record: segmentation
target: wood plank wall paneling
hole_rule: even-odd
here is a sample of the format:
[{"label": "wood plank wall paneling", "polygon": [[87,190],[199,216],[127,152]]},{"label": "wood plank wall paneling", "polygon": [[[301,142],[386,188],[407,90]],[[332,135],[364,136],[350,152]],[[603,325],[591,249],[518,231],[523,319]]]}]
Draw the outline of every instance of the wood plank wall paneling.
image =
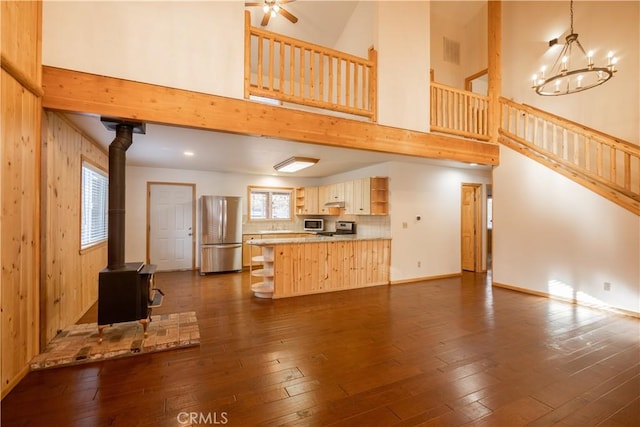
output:
[{"label": "wood plank wall paneling", "polygon": [[[42,75],[41,58],[41,11],[42,5],[40,1],[0,1],[1,29],[1,50],[3,62],[10,63],[14,71],[29,80],[31,85],[21,81],[22,86],[32,86],[36,88],[40,88]],[[19,78],[15,74],[13,78]]]},{"label": "wood plank wall paneling", "polygon": [[43,185],[43,220],[46,225],[43,241],[42,279],[43,283],[42,290],[45,295],[42,325],[41,344],[45,344],[51,340],[59,330],[76,322],[97,300],[97,286],[98,272],[107,264],[107,248],[105,244],[80,252],[81,188],[81,168],[83,159],[107,172],[108,166],[108,154],[94,142],[86,137],[58,113],[47,111],[44,116],[43,124],[43,148],[46,172]]},{"label": "wood plank wall paneling", "polygon": [[13,388],[28,371],[28,363],[38,352],[40,285],[40,146],[42,96],[41,79],[41,22],[42,2],[2,1],[0,5],[0,54],[2,67],[0,89],[1,138],[0,151],[0,257],[2,264],[0,275],[0,374],[2,399]]},{"label": "wood plank wall paneling", "polygon": [[334,291],[389,284],[390,270],[390,240],[356,240],[352,241],[333,241],[298,244],[285,244],[275,246],[274,273],[274,298],[278,298]]},{"label": "wood plank wall paneling", "polygon": [[39,145],[41,112],[40,100],[20,85],[16,80],[3,70],[2,75],[2,142],[0,150],[1,172],[1,193],[2,216],[0,228],[2,271],[0,276],[2,348],[1,359],[2,395],[17,383],[26,372],[30,359],[38,353],[39,277],[40,252],[39,202],[40,150]]}]

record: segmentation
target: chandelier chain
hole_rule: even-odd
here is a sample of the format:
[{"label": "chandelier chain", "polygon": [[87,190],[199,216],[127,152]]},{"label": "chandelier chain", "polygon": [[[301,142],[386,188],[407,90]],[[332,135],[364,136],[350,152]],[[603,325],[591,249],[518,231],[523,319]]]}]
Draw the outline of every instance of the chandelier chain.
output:
[{"label": "chandelier chain", "polygon": [[574,0],[571,0],[570,3],[570,34],[573,34],[574,32],[574,28],[573,26],[574,20],[573,1]]}]

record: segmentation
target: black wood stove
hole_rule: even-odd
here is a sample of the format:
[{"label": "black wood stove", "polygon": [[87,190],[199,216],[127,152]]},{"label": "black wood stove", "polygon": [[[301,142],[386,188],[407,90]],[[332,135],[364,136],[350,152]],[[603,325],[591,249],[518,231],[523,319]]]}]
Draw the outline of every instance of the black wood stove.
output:
[{"label": "black wood stove", "polygon": [[138,321],[143,325],[144,334],[146,338],[148,324],[151,319],[151,309],[162,304],[163,292],[155,288],[153,277],[157,266],[140,262],[125,262],[125,182],[126,150],[131,146],[133,133],[144,133],[144,124],[101,118],[105,128],[116,131],[116,137],[109,147],[109,201],[108,224],[108,265],[99,274],[98,305],[98,320],[99,342],[102,342],[102,335],[104,328],[115,323]]}]

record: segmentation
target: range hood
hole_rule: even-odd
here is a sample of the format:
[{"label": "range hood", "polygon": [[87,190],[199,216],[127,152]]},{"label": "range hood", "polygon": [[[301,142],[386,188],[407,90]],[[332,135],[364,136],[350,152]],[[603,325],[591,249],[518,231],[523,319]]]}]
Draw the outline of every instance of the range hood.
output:
[{"label": "range hood", "polygon": [[345,202],[343,201],[330,201],[332,202],[327,202],[323,205],[326,207],[340,208],[344,208],[345,206]]}]

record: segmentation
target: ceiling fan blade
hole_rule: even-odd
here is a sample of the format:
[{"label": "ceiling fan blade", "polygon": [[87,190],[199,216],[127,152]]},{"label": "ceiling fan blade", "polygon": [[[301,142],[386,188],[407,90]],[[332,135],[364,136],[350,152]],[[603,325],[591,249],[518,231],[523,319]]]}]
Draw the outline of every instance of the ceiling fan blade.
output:
[{"label": "ceiling fan blade", "polygon": [[296,23],[298,20],[298,18],[293,15],[289,12],[283,8],[280,8],[279,13],[282,15],[287,19],[293,23]]},{"label": "ceiling fan blade", "polygon": [[261,22],[261,26],[266,26],[268,24],[271,14],[272,13],[269,12],[265,13]]},{"label": "ceiling fan blade", "polygon": [[281,0],[278,2],[282,5],[283,4],[291,3],[297,0]]},{"label": "ceiling fan blade", "polygon": [[264,2],[246,2],[245,5],[245,7],[264,6]]}]

